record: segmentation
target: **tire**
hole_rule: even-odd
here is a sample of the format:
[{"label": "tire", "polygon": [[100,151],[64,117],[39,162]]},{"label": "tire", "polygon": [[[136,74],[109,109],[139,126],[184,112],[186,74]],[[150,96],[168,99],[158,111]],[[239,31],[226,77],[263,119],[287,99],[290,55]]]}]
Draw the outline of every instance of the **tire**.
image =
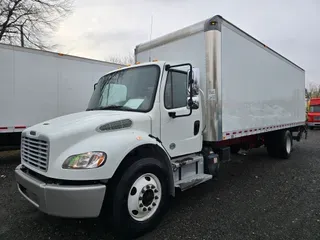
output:
[{"label": "tire", "polygon": [[267,136],[267,143],[266,145],[269,156],[275,158],[279,158],[286,159],[290,158],[292,150],[292,144],[293,140],[292,137],[291,132],[287,130],[286,130],[275,132]]},{"label": "tire", "polygon": [[287,130],[286,131],[282,131],[280,135],[280,140],[279,144],[280,146],[279,157],[283,159],[289,159],[291,155],[292,149],[292,145],[293,141],[291,132]]},{"label": "tire", "polygon": [[112,199],[113,212],[113,216],[112,220],[116,231],[120,236],[133,238],[138,237],[155,228],[160,222],[164,214],[167,212],[169,203],[169,197],[168,175],[158,160],[154,158],[143,158],[135,162],[124,171],[114,191]]}]

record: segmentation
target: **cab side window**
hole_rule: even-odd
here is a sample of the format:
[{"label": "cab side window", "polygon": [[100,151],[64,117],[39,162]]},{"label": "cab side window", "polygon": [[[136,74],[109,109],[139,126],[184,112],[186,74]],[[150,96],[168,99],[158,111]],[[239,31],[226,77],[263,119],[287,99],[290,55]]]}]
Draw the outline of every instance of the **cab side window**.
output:
[{"label": "cab side window", "polygon": [[187,83],[187,73],[185,72],[174,70],[172,70],[168,72],[168,74],[167,79],[165,87],[165,91],[164,102],[165,108],[169,109],[173,109],[177,108],[186,107],[187,105],[188,90]]}]

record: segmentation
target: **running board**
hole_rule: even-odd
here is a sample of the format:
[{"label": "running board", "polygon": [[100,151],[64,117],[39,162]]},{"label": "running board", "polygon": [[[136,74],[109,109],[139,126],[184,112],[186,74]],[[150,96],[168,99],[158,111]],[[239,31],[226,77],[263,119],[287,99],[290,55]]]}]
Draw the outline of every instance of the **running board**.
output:
[{"label": "running board", "polygon": [[191,176],[182,180],[176,182],[175,185],[176,188],[180,188],[181,190],[182,191],[186,190],[200,184],[209,180],[212,179],[212,175],[206,174],[197,174],[192,176]]},{"label": "running board", "polygon": [[193,164],[203,160],[203,156],[202,156],[198,154],[193,154],[189,155],[177,158],[173,160],[172,159],[172,164],[174,169],[180,168],[184,166]]}]

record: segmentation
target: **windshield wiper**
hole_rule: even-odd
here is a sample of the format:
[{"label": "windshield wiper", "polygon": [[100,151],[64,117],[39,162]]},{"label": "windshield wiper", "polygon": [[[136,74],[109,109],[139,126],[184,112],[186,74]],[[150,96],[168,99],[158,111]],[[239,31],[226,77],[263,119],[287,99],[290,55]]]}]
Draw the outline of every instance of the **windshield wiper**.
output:
[{"label": "windshield wiper", "polygon": [[119,109],[124,110],[132,110],[132,108],[120,105],[108,105],[110,106],[106,106],[97,108],[97,110],[115,110]]},{"label": "windshield wiper", "polygon": [[120,105],[108,105],[110,106],[106,106],[94,108],[89,108],[85,111],[89,111],[104,110],[135,110],[133,109],[132,108]]}]

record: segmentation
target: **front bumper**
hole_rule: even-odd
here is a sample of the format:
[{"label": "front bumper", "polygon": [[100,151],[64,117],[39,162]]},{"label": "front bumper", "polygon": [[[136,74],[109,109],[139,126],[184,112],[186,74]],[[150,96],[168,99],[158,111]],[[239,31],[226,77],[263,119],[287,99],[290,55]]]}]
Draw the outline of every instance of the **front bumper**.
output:
[{"label": "front bumper", "polygon": [[41,211],[50,215],[71,218],[83,218],[98,217],[101,210],[106,190],[106,186],[102,184],[84,185],[68,185],[48,184],[26,173],[22,169],[21,163],[15,170],[15,175],[19,191],[22,195],[26,199]]},{"label": "front bumper", "polygon": [[320,122],[307,122],[308,127],[320,127]]}]

